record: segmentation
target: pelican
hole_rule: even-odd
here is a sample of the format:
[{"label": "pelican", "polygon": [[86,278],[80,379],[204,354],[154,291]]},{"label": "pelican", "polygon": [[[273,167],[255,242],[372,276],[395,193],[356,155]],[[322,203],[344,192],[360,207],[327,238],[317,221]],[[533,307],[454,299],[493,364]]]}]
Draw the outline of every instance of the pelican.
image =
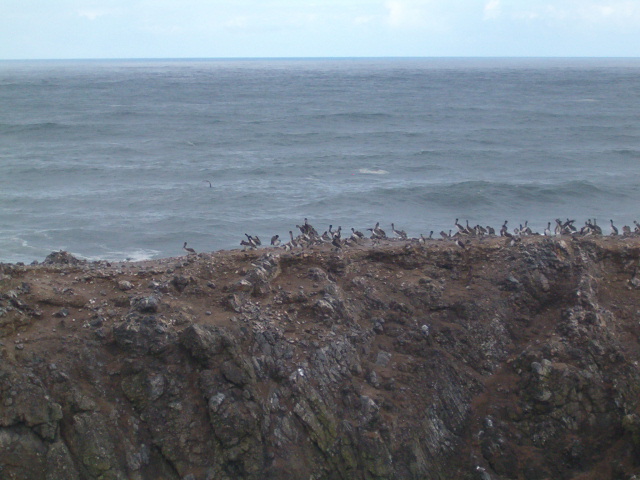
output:
[{"label": "pelican", "polygon": [[279,246],[281,242],[279,238],[279,235],[275,234],[271,239],[271,242],[270,242],[272,246]]},{"label": "pelican", "polygon": [[196,252],[193,248],[189,247],[187,247],[187,242],[184,242],[183,249],[189,253],[187,254],[196,254]]},{"label": "pelican", "polygon": [[257,236],[255,237],[249,235],[245,233],[245,235],[247,238],[249,243],[253,248],[257,248],[261,243],[258,237]]},{"label": "pelican", "polygon": [[407,235],[405,231],[401,230],[396,230],[394,224],[395,223],[391,223],[392,229],[392,231],[394,234],[402,239],[407,239]]},{"label": "pelican", "polygon": [[373,234],[380,238],[386,238],[386,234],[384,230],[383,230],[379,227],[379,223],[378,221],[372,231]]},{"label": "pelican", "polygon": [[358,241],[362,240],[364,239],[364,235],[361,232],[357,231],[352,227],[351,226],[352,234],[350,237],[353,242],[358,243]]},{"label": "pelican", "polygon": [[613,236],[617,236],[619,232],[618,233],[618,229],[614,226],[612,218],[610,221],[611,227],[611,235]]},{"label": "pelican", "polygon": [[364,239],[364,235],[362,232],[355,230],[352,226],[351,228],[352,232],[352,236],[358,237],[356,238],[358,239]]}]

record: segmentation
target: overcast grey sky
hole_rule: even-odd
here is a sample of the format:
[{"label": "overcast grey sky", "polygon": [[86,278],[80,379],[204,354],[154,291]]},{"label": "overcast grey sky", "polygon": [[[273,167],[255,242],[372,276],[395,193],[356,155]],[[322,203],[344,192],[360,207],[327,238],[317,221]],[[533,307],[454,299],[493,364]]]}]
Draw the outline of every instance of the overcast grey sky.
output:
[{"label": "overcast grey sky", "polygon": [[268,57],[469,56],[640,56],[640,0],[256,0],[0,0],[0,59]]}]

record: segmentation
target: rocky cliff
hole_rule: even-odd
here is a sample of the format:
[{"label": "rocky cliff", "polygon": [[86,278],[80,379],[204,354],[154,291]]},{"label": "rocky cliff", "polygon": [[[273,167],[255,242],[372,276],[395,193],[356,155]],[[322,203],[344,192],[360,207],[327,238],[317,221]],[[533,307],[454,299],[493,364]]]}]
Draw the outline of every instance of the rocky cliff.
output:
[{"label": "rocky cliff", "polygon": [[405,242],[355,246],[335,253],[329,246],[286,252],[278,249],[220,252],[138,263],[83,263],[61,252],[39,266],[0,265],[0,479],[521,479],[629,479],[640,473],[640,277],[640,238],[531,237],[510,246],[498,237],[476,240],[461,248],[449,241]]}]

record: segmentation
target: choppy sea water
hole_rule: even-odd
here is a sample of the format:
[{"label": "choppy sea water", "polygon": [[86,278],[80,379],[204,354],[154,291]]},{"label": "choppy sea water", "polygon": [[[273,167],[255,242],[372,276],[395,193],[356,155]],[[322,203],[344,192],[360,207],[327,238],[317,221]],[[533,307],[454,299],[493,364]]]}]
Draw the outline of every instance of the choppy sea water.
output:
[{"label": "choppy sea water", "polygon": [[184,60],[0,62],[0,262],[42,260],[50,251],[62,249],[88,259],[140,259],[181,255],[184,241],[200,252],[238,247],[246,232],[266,240],[276,233],[284,237],[307,217],[320,233],[331,225],[366,229],[378,222],[388,229],[391,222],[415,236],[452,228],[455,218],[498,228],[506,218],[514,226],[526,221],[539,232],[554,218],[575,218],[578,224],[595,217],[604,228],[612,218],[619,227],[640,217],[640,59],[299,59],[295,60]]}]

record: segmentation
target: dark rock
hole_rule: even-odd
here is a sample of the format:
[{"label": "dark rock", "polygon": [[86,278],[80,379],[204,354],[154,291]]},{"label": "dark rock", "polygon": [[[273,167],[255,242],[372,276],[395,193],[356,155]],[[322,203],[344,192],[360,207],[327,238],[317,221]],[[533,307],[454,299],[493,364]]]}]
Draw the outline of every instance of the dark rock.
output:
[{"label": "dark rock", "polygon": [[142,313],[156,313],[159,309],[160,303],[157,297],[153,296],[148,296],[146,297],[135,297],[130,300],[131,308],[135,311]]},{"label": "dark rock", "polygon": [[71,254],[65,251],[59,251],[57,252],[53,252],[48,255],[43,262],[43,264],[48,265],[78,265],[87,264],[86,260],[81,260],[75,257]]},{"label": "dark rock", "polygon": [[[470,238],[464,251],[445,241],[346,246],[338,253],[323,245],[276,255],[272,251],[234,252],[141,264],[52,267],[0,266],[0,478],[41,479],[201,479],[355,478],[465,479],[632,478],[640,466],[640,359],[638,314],[640,303],[628,278],[635,278],[640,255],[638,238],[548,239],[523,237],[516,246],[505,246],[502,238]],[[129,296],[146,284],[156,293],[152,296]],[[50,318],[58,312],[78,320]],[[126,284],[133,277],[138,285],[130,290]],[[41,316],[30,305],[42,305]]]},{"label": "dark rock", "polygon": [[179,292],[183,292],[189,284],[190,282],[189,278],[179,275],[177,275],[173,277],[171,281],[171,285]]},{"label": "dark rock", "polygon": [[156,354],[161,352],[172,344],[175,340],[176,334],[170,330],[165,322],[156,316],[152,315],[143,317],[136,314],[128,316],[113,327],[112,331],[115,342],[120,348],[126,351],[142,355],[149,353]]},{"label": "dark rock", "polygon": [[193,324],[182,331],[179,338],[181,345],[188,350],[193,357],[199,362],[206,366],[211,366],[216,364],[218,356],[233,345],[235,341],[231,335],[225,330],[221,328],[207,325],[203,325]]}]

